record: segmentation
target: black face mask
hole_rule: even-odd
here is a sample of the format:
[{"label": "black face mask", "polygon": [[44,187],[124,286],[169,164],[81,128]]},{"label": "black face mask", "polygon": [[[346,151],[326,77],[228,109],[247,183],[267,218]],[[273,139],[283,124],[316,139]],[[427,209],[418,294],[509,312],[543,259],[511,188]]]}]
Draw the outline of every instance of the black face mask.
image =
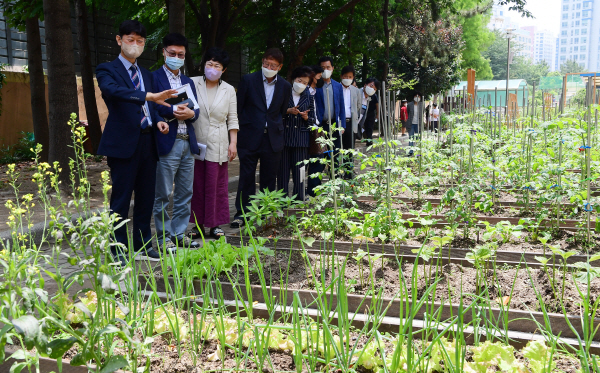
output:
[{"label": "black face mask", "polygon": [[322,88],[324,85],[324,80],[321,78],[317,80],[316,84],[316,88]]}]

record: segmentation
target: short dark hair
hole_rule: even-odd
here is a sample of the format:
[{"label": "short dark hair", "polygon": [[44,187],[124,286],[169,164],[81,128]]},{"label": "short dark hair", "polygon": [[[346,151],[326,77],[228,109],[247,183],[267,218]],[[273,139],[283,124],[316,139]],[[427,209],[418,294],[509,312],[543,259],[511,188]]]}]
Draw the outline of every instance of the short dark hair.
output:
[{"label": "short dark hair", "polygon": [[332,57],[328,56],[324,56],[319,59],[319,65],[324,62],[325,62],[329,61],[333,67],[334,65],[334,63]]},{"label": "short dark hair", "polygon": [[380,82],[375,78],[373,77],[369,77],[371,78],[366,79],[364,83],[364,87],[372,82],[373,82],[377,90],[381,89],[380,88]]},{"label": "short dark hair", "polygon": [[435,103],[434,102],[433,107],[437,107],[437,104]]},{"label": "short dark hair", "polygon": [[188,41],[186,37],[179,33],[169,33],[162,39],[163,48],[166,48],[168,46],[182,46],[186,48],[187,50],[188,45]]},{"label": "short dark hair", "polygon": [[134,33],[146,39],[147,32],[146,34],[146,29],[139,21],[135,20],[125,20],[120,24],[119,29],[119,36],[122,37],[125,35],[129,35]]},{"label": "short dark hair", "polygon": [[263,59],[271,58],[279,62],[279,64],[283,64],[284,57],[283,54],[279,48],[268,48],[263,55]]},{"label": "short dark hair", "polygon": [[413,97],[416,95],[420,95],[418,96],[423,97],[421,93],[422,92],[416,91],[415,90]]},{"label": "short dark hair", "polygon": [[348,73],[352,73],[355,78],[356,74],[355,70],[353,66],[346,66],[342,68],[341,72],[341,76],[342,76]]},{"label": "short dark hair", "polygon": [[310,67],[306,66],[299,66],[294,69],[291,75],[291,79],[294,80],[299,77],[306,77],[310,78],[313,73],[312,69]]},{"label": "short dark hair", "polygon": [[230,58],[228,53],[224,49],[216,47],[214,47],[207,50],[203,56],[202,65],[203,67],[208,61],[212,61],[219,62],[223,67],[223,69],[227,68],[227,67],[230,62]]},{"label": "short dark hair", "polygon": [[311,68],[315,74],[315,75],[321,73],[323,73],[324,70],[318,65],[314,65],[312,66],[311,67]]}]

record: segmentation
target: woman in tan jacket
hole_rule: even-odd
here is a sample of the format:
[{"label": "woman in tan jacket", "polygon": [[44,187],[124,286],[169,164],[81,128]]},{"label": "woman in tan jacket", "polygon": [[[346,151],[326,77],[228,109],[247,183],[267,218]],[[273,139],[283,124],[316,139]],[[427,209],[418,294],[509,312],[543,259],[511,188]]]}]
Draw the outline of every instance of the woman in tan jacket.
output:
[{"label": "woman in tan jacket", "polygon": [[225,234],[219,225],[228,223],[230,219],[228,193],[228,163],[237,157],[237,133],[239,128],[237,114],[237,102],[235,88],[221,79],[221,75],[226,69],[230,59],[226,51],[219,48],[211,48],[204,55],[204,76],[192,78],[198,95],[199,115],[193,124],[198,143],[206,145],[206,155],[203,161],[196,159],[194,167],[194,181],[190,221],[196,225],[190,234],[192,238],[199,238],[201,229],[204,236],[204,226],[209,228],[209,237],[217,238]]}]

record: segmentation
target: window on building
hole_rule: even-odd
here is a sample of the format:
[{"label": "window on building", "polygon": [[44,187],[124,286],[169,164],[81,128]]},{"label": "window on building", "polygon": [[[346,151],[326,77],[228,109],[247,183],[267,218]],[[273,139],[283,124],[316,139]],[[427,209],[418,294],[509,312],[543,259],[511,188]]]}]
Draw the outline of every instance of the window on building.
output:
[{"label": "window on building", "polygon": [[579,38],[574,38],[574,44],[578,44],[579,42]]},{"label": "window on building", "polygon": [[573,50],[574,52],[578,52],[578,46],[575,46]]},{"label": "window on building", "polygon": [[588,20],[583,20],[582,22],[582,26],[587,27],[588,25]]},{"label": "window on building", "polygon": [[563,11],[568,11],[569,10],[569,6],[567,5],[563,5]]},{"label": "window on building", "polygon": [[579,12],[576,13],[576,18],[580,18],[581,17],[581,13]]},{"label": "window on building", "polygon": [[561,61],[565,61],[566,60],[566,56],[565,55],[561,55],[560,58]]},{"label": "window on building", "polygon": [[567,44],[567,40],[565,39],[561,39],[561,44],[566,45]]},{"label": "window on building", "polygon": [[581,42],[582,44],[586,44],[587,43],[587,39],[588,38],[585,37],[581,38]]},{"label": "window on building", "polygon": [[577,8],[575,9],[581,9],[581,4],[579,4],[581,3],[577,4]]},{"label": "window on building", "polygon": [[560,50],[561,53],[565,53],[566,51],[566,47],[562,47]]},{"label": "window on building", "polygon": [[568,28],[568,22],[562,22],[562,27],[566,28],[567,26]]},{"label": "window on building", "polygon": [[579,35],[579,29],[576,29],[575,31],[575,35]]},{"label": "window on building", "polygon": [[580,52],[585,52],[586,50],[586,46],[581,46],[580,48]]},{"label": "window on building", "polygon": [[589,6],[589,2],[585,2],[587,3],[584,3],[583,8],[588,8]]},{"label": "window on building", "polygon": [[500,11],[500,16],[503,16],[503,11]]},{"label": "window on building", "polygon": [[586,58],[587,57],[583,54],[580,55],[580,60],[585,60]]},{"label": "window on building", "polygon": [[581,35],[587,35],[587,29],[581,29]]}]

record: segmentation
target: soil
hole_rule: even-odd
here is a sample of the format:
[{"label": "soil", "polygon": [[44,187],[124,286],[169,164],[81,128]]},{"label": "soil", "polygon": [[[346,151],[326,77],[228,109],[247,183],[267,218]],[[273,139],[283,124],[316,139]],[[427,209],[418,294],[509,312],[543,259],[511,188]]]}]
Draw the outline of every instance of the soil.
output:
[{"label": "soil", "polygon": [[[526,311],[540,311],[540,303],[536,291],[540,294],[542,300],[548,312],[563,313],[559,299],[563,299],[566,312],[578,316],[581,311],[580,307],[583,301],[579,293],[587,294],[587,284],[577,283],[579,292],[569,271],[566,275],[564,293],[562,287],[563,275],[559,266],[553,274],[552,269],[511,268],[507,266],[495,269],[479,270],[454,264],[448,264],[436,268],[435,258],[428,264],[417,265],[417,294],[421,297],[438,272],[439,280],[433,301],[458,303],[458,297],[462,296],[465,306],[472,302],[476,293],[498,306],[503,297],[510,297],[509,308]],[[266,283],[275,286],[284,286],[290,289],[314,290],[318,286],[326,286],[331,280],[331,268],[334,262],[339,269],[344,263],[344,278],[351,294],[366,295],[382,290],[384,296],[389,298],[401,294],[411,293],[414,264],[386,258],[369,261],[366,256],[358,262],[352,257],[317,255],[308,253],[305,260],[298,251],[276,251],[273,256],[266,256],[261,259]],[[600,295],[600,278],[591,281],[590,294],[590,302],[594,302]],[[230,274],[231,278],[241,284],[245,283],[242,268]],[[251,282],[257,286],[261,283],[255,271],[250,277]],[[226,276],[222,276],[221,281],[230,281]],[[250,268],[256,271],[254,263]]]}]

